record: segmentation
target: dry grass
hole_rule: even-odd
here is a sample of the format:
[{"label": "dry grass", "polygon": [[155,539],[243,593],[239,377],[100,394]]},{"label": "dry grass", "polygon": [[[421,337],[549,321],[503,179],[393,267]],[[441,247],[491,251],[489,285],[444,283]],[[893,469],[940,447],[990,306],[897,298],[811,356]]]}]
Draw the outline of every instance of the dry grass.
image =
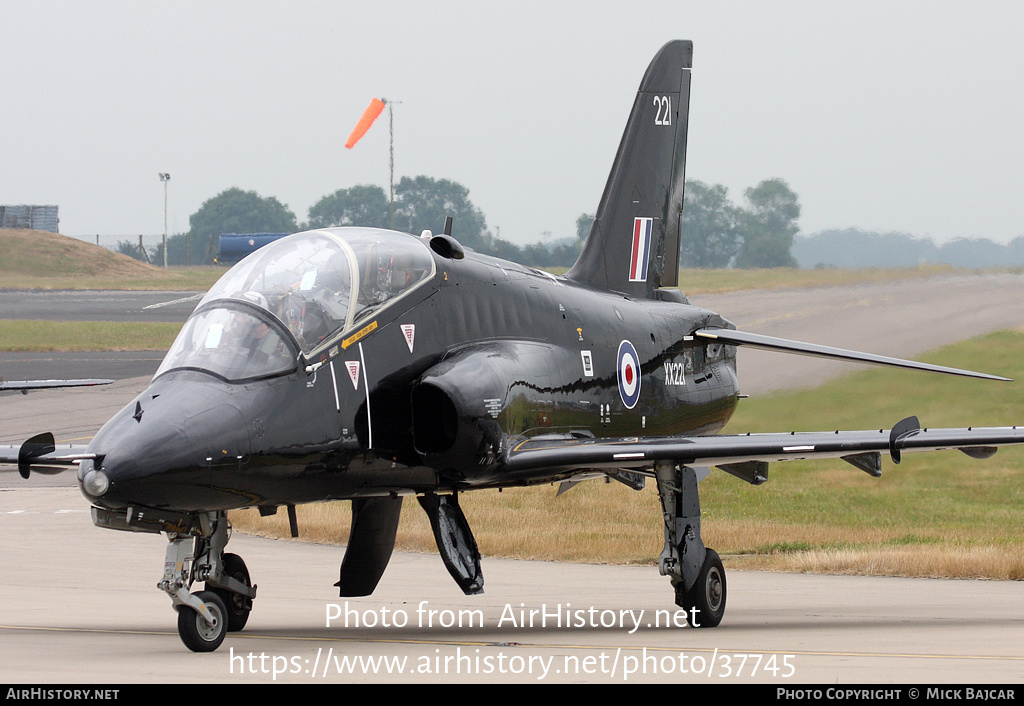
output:
[{"label": "dry grass", "polygon": [[221,267],[158,268],[96,245],[58,234],[41,231],[14,229],[0,229],[0,287],[10,289],[128,289],[207,290],[225,270]]},{"label": "dry grass", "polygon": [[845,549],[808,551],[776,556],[731,556],[728,563],[731,568],[807,573],[942,578],[1012,580],[1024,580],[1024,547],[946,547],[935,546],[924,548],[881,548],[866,550]]},{"label": "dry grass", "polygon": [[[1024,580],[1024,541],[972,534],[970,539],[947,537],[945,532],[933,530],[908,535],[906,527],[847,527],[824,523],[790,524],[757,517],[739,519],[715,518],[713,500],[709,497],[702,530],[706,544],[717,549],[730,569],[892,576]],[[555,499],[555,486],[466,493],[459,498],[484,556],[589,563],[655,565],[662,548],[660,508],[656,492],[650,487],[637,493],[615,483],[588,482]],[[345,545],[351,519],[349,502],[336,502],[297,507],[301,541]],[[433,553],[437,551],[427,517],[412,498],[407,497],[396,545],[398,550]],[[254,509],[231,513],[234,529],[260,535],[281,538],[289,536],[286,512],[270,518],[261,518]]]},{"label": "dry grass", "polygon": [[[656,562],[662,546],[660,511],[656,493],[650,488],[638,493],[616,483],[614,487],[598,482],[589,482],[556,499],[556,486],[506,489],[502,492],[488,490],[461,494],[460,503],[472,527],[481,552],[486,556],[593,563],[635,564]],[[342,545],[347,541],[351,517],[349,502],[336,502],[298,506],[297,515],[301,540]],[[436,552],[435,542],[427,517],[414,498],[406,498],[396,544],[398,550]],[[231,518],[235,529],[264,536],[287,537],[289,532],[287,516],[283,511],[272,517],[262,518],[254,509],[235,512]]]}]

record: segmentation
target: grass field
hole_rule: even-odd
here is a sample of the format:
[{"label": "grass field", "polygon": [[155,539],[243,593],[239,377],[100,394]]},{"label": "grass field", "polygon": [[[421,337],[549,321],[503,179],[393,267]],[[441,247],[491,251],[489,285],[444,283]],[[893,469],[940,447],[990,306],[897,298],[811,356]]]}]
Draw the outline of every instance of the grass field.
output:
[{"label": "grass field", "polygon": [[137,261],[125,255],[66,236],[39,231],[0,229],[0,287],[10,289],[115,289],[158,290],[207,290],[226,270],[222,267],[180,267],[164,269]]},{"label": "grass field", "polygon": [[[756,488],[718,471],[701,484],[704,540],[733,568],[937,577],[1024,579],[1024,448],[1007,448],[988,461],[975,461],[956,451],[906,455],[898,467],[885,457],[882,478],[874,479],[839,460],[772,464],[769,483]],[[652,482],[639,493],[617,483],[591,481],[555,498],[556,486],[464,493],[460,500],[484,555],[595,563],[655,564],[662,547],[659,501]],[[917,414],[924,426],[1001,426],[1024,421],[1024,395],[1018,385],[873,369],[806,391],[745,400],[725,432],[887,428],[906,415]],[[998,333],[946,348],[924,358],[931,362],[976,369],[1024,380],[1024,331]],[[348,502],[298,507],[300,531],[306,541],[345,543],[350,520]],[[399,532],[399,549],[436,552],[425,513],[409,498]],[[288,536],[285,514],[263,519],[253,510],[233,514],[236,529],[281,537]]]},{"label": "grass field", "polygon": [[165,351],[169,348],[182,325],[178,323],[70,322],[24,320],[0,320],[0,350],[23,352],[54,351],[126,351],[146,350]]}]

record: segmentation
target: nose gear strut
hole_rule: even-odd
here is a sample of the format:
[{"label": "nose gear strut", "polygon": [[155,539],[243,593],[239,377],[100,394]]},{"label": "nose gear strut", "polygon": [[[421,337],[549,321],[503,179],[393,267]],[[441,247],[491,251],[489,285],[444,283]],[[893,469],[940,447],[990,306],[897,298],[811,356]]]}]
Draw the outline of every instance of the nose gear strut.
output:
[{"label": "nose gear strut", "polygon": [[[224,512],[195,513],[182,532],[167,532],[169,543],[166,551],[163,577],[157,586],[170,597],[179,615],[178,622],[179,635],[186,646],[193,651],[204,652],[214,651],[219,647],[228,631],[238,631],[244,627],[256,595],[256,586],[252,585],[243,560],[236,555],[223,553],[230,536],[230,525]],[[191,586],[196,581],[205,582],[206,590],[192,593]]]}]

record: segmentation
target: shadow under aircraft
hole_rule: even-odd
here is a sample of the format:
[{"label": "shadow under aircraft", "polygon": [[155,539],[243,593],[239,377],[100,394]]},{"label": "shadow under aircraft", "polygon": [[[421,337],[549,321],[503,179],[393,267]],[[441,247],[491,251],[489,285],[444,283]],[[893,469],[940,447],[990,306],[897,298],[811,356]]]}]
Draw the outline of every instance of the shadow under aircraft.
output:
[{"label": "shadow under aircraft", "polygon": [[404,499],[415,497],[428,515],[444,564],[466,595],[484,589],[480,554],[458,500],[467,491],[608,477],[639,490],[649,478],[657,484],[663,517],[664,548],[658,564],[693,627],[717,627],[726,612],[727,584],[722,561],[702,540],[698,482],[715,467],[754,485],[767,481],[770,462],[833,456],[872,476],[880,476],[882,453],[898,462],[906,452],[953,448],[982,459],[1003,445],[1024,443],[1024,430],[1013,428],[925,429],[912,417],[886,430],[720,435],[741,397],[735,363],[739,346],[989,379],[995,376],[742,332],[718,314],[690,304],[677,285],[692,54],[692,43],[674,40],[659,50],[643,77],[589,235],[576,264],[562,277],[470,251],[453,238],[450,221],[438,236],[348,226],[293,234],[260,249],[232,267],[204,297],[181,331],[147,389],[104,425],[87,446],[56,446],[50,433],[0,451],[0,461],[18,465],[23,476],[77,466],[79,484],[98,527],[168,535],[161,587],[177,610],[179,635],[190,650],[211,651],[247,621],[257,592],[243,559],[226,551],[229,510],[256,506],[265,516],[285,508],[295,529],[296,504],[351,499],[352,528],[336,585],[342,596],[370,595],[389,563]]}]

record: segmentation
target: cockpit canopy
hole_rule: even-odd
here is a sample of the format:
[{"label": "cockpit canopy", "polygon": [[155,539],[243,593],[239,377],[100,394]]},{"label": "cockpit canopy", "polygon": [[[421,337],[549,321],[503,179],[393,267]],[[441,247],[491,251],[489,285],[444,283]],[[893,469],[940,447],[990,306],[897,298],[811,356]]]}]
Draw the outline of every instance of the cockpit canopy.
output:
[{"label": "cockpit canopy", "polygon": [[[433,259],[425,243],[414,236],[391,231],[359,228],[339,228],[297,233],[258,249],[229,270],[208,292],[174,343],[157,374],[179,367],[207,369],[231,381],[279,373],[287,357],[291,366],[296,358],[280,336],[260,320],[251,306],[239,306],[231,302],[244,302],[267,312],[289,330],[305,356],[314,354],[373,313],[393,303],[432,278],[436,272]],[[264,340],[268,334],[277,341]],[[249,340],[258,332],[258,340]],[[232,363],[214,363],[219,359]]]}]

